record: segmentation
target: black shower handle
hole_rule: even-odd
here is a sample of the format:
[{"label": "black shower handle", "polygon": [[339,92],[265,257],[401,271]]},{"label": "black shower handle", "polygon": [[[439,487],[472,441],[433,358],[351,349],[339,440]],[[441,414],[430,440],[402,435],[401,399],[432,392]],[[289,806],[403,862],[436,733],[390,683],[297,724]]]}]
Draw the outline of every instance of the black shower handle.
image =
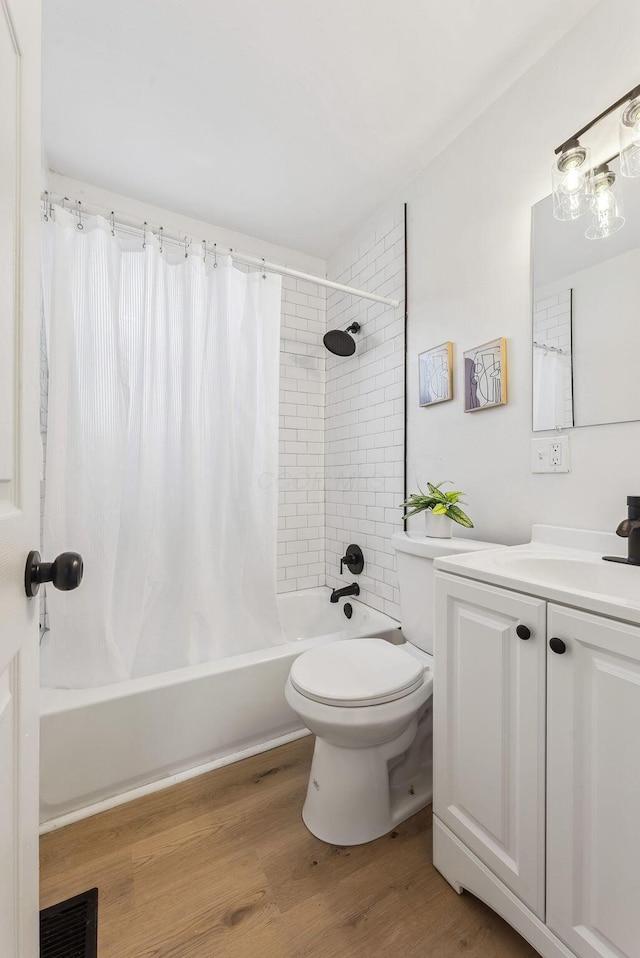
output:
[{"label": "black shower handle", "polygon": [[351,553],[347,553],[340,561],[340,574],[343,575],[343,567],[345,563],[348,567],[354,565],[358,562],[358,556]]},{"label": "black shower handle", "polygon": [[344,564],[346,565],[351,573],[357,575],[363,571],[364,565],[364,557],[361,548],[356,544],[349,544],[344,555],[340,561],[340,573],[342,576]]}]

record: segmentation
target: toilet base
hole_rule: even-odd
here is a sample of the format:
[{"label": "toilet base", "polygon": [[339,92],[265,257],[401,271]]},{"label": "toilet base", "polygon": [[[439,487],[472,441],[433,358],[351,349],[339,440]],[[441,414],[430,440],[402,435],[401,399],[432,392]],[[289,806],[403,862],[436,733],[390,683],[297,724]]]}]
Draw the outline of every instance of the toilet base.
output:
[{"label": "toilet base", "polygon": [[385,835],[397,825],[424,807],[432,798],[431,762],[416,770],[406,782],[390,780],[390,762],[409,750],[417,736],[418,720],[416,716],[398,738],[381,745],[365,748],[346,748],[333,745],[320,738],[316,740],[307,794],[302,813],[303,822],[313,835],[330,844],[350,846],[366,843]]}]

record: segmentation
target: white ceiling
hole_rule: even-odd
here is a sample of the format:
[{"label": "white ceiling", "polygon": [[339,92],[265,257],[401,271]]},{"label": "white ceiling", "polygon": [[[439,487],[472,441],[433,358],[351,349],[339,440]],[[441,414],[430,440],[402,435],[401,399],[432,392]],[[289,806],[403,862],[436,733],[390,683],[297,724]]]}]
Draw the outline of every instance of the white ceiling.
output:
[{"label": "white ceiling", "polygon": [[43,77],[44,143],[50,169],[205,221],[325,257],[371,212],[415,174],[594,5],[591,0],[356,0],[44,0]]}]

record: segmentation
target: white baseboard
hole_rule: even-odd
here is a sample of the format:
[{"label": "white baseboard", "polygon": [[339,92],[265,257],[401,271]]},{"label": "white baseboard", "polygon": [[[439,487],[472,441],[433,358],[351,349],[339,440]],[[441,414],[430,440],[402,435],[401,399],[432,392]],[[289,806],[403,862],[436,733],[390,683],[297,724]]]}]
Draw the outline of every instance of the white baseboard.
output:
[{"label": "white baseboard", "polygon": [[44,834],[164,789],[214,770],[234,763],[291,742],[310,734],[307,729],[301,729],[284,735],[269,741],[243,749],[212,761],[110,797],[93,804],[78,809],[40,824],[39,833]]},{"label": "white baseboard", "polygon": [[575,954],[564,945],[530,909],[526,906],[434,815],[433,824],[433,864],[458,893],[467,890],[486,904],[502,917],[545,958],[576,958]]}]

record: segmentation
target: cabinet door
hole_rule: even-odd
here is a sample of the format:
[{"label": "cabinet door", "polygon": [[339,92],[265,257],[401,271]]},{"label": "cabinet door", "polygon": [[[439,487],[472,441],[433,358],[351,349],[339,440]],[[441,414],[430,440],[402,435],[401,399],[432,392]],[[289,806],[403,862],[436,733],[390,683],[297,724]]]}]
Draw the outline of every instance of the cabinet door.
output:
[{"label": "cabinet door", "polygon": [[572,610],[549,606],[548,636],[562,639],[567,649],[563,654],[548,653],[548,828],[547,923],[581,958],[640,958],[640,628]]},{"label": "cabinet door", "polygon": [[[545,602],[438,572],[436,576],[436,618],[434,672],[434,812],[541,920],[544,916],[545,678]],[[522,639],[515,631],[519,625],[528,628],[531,637]]]}]

